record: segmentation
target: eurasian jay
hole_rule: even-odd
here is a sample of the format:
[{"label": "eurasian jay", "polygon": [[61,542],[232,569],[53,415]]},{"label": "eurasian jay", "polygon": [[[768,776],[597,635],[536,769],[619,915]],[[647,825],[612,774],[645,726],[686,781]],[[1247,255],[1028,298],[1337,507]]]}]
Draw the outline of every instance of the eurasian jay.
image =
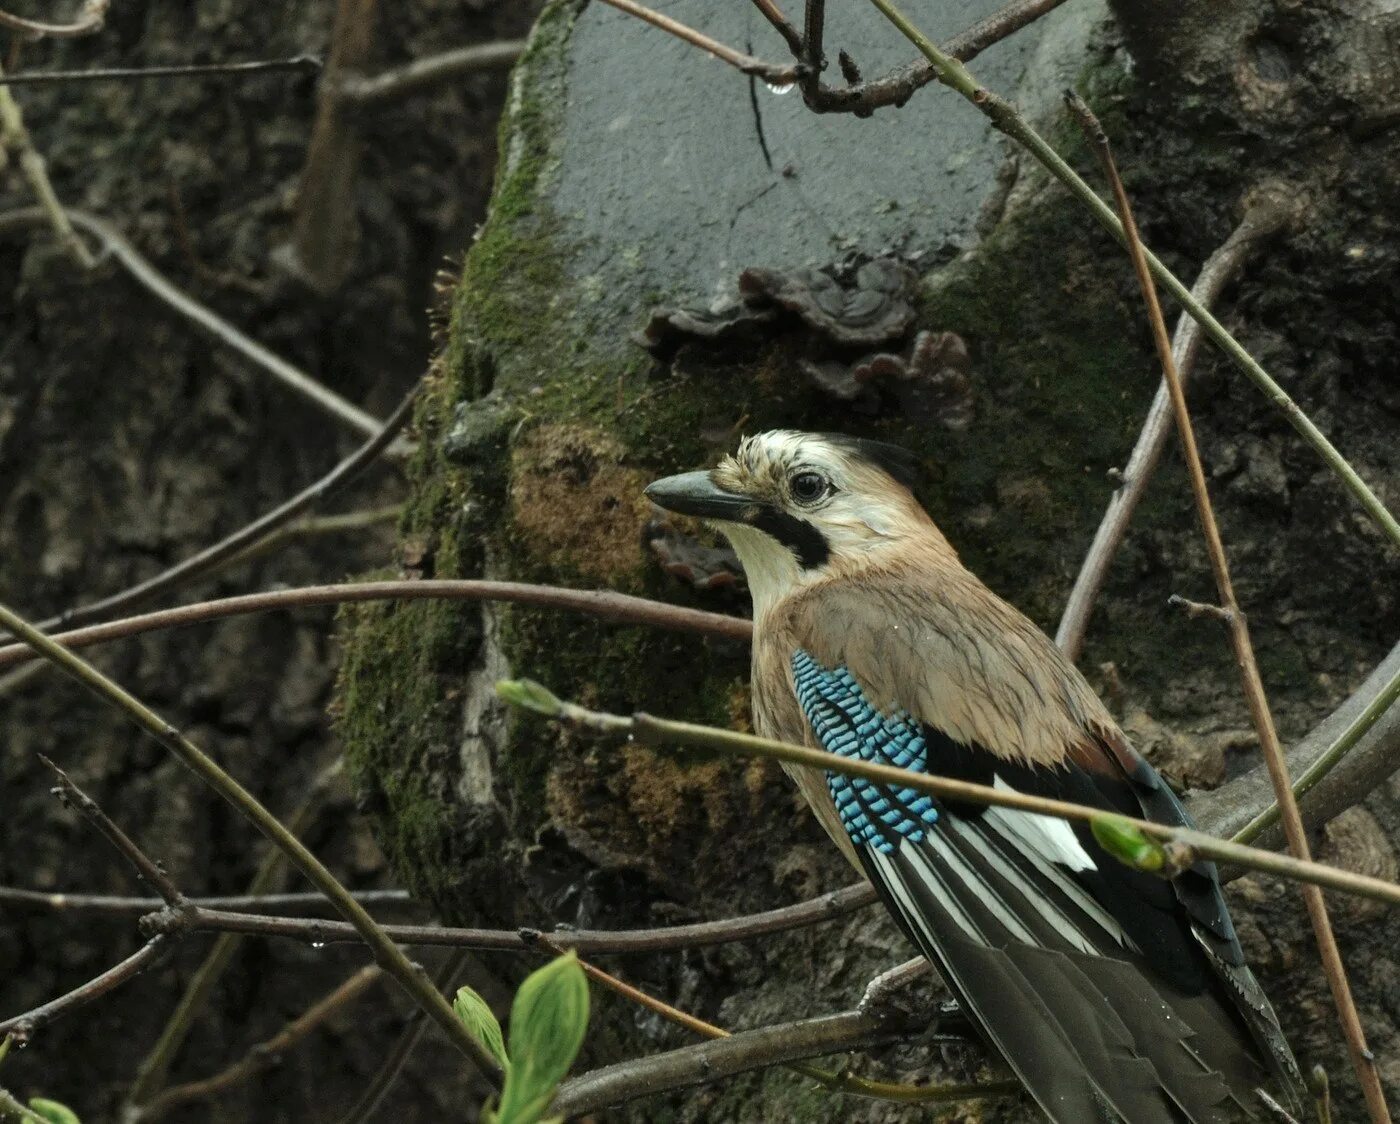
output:
[{"label": "eurasian jay", "polygon": [[[652,483],[646,494],[663,508],[708,519],[729,538],[744,567],[753,601],[752,706],[758,733],[840,754],[1177,824],[1191,822],[1175,795],[1129,743],[1089,684],[1041,630],[971,574],[911,492],[913,458],[893,446],[839,436],[773,430],[747,439],[715,468]],[[939,971],[967,1014],[1056,1124],[1211,1124],[1266,1115],[1255,1089],[1269,1083],[1283,1106],[1301,1112],[1302,1081],[1276,1015],[1244,960],[1213,864],[1200,862],[1170,881],[1130,869],[1102,850],[1085,824],[1020,811],[952,802],[812,768],[791,771],[826,832],[874,885],[902,929]]]}]

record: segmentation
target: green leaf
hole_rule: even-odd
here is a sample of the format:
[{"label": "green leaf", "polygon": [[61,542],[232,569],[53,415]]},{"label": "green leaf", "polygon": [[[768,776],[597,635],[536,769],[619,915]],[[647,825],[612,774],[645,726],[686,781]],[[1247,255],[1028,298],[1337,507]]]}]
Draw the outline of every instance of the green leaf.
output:
[{"label": "green leaf", "polygon": [[557,717],[562,713],[563,707],[561,700],[540,683],[530,679],[499,680],[495,687],[497,695],[510,705],[550,717]]},{"label": "green leaf", "polygon": [[502,1029],[486,1001],[470,987],[462,987],[458,991],[453,1004],[454,1011],[470,1033],[500,1064],[503,1070],[509,1069],[509,1059],[504,1042]]},{"label": "green leaf", "polygon": [[551,1102],[558,1084],[568,1072],[585,1038],[589,1016],[589,995],[587,979],[572,950],[531,974],[522,984],[513,1003],[510,1025],[510,1050],[512,1061],[502,1093],[498,1117],[501,1124],[536,1124]]},{"label": "green leaf", "polygon": [[79,1117],[70,1109],[58,1102],[39,1097],[32,1097],[28,1103],[29,1109],[39,1117],[54,1124],[81,1124]]},{"label": "green leaf", "polygon": [[1091,830],[1099,845],[1116,859],[1136,869],[1151,873],[1162,871],[1167,864],[1165,851],[1160,844],[1143,833],[1141,829],[1127,819],[1114,816],[1096,816],[1091,821]]}]

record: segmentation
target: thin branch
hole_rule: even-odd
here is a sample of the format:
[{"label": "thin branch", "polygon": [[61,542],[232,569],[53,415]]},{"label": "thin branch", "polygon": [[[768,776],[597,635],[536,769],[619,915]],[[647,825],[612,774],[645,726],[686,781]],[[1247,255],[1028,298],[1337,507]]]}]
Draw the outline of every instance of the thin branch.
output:
[{"label": "thin branch", "polygon": [[111,0],[85,0],[78,13],[70,22],[60,24],[38,21],[14,15],[0,8],[0,25],[22,33],[32,38],[76,38],[96,33],[102,29]]},{"label": "thin branch", "polygon": [[[361,1124],[370,1119],[397,1079],[420,1040],[427,1025],[422,1009],[415,1007],[409,1013],[399,1037],[386,1055],[382,1064],[361,1096],[341,1120],[339,1124]],[[468,955],[465,950],[460,950],[448,956],[434,977],[434,987],[445,993],[451,993]]]},{"label": "thin branch", "polygon": [[[1159,386],[1131,455],[1122,471],[1122,481],[1108,504],[1067,601],[1054,639],[1072,662],[1078,662],[1093,608],[1134,513],[1153,476],[1172,429],[1172,410],[1165,380]],[[1204,308],[1212,307],[1252,254],[1289,223],[1295,210],[1273,192],[1258,193],[1247,208],[1242,220],[1202,267],[1191,292]],[[1183,312],[1177,323],[1172,346],[1181,380],[1188,382],[1195,367],[1202,335],[1201,324]]]},{"label": "thin branch", "polygon": [[[543,934],[535,930],[506,930],[463,928],[434,925],[384,925],[382,929],[400,945],[421,947],[449,947],[488,951],[528,951],[540,938],[586,953],[636,954],[729,943],[804,927],[843,917],[875,902],[875,891],[864,882],[789,906],[732,918],[673,926],[631,930],[592,930],[562,929]],[[180,926],[191,931],[214,931],[292,939],[315,945],[361,941],[358,931],[347,922],[259,915],[202,908],[192,905],[180,919]],[[145,925],[159,924],[159,915],[143,919]]]},{"label": "thin branch", "polygon": [[[845,1071],[830,1071],[807,1063],[788,1063],[788,1068],[815,1081],[830,1092],[848,1094],[885,1102],[905,1104],[953,1104],[975,1099],[1013,1095],[1021,1091],[1021,1084],[1015,1080],[974,1085],[952,1084],[921,1086],[872,1080]],[[732,1038],[733,1033],[671,1005],[628,983],[583,959],[579,959],[578,964],[589,978],[629,1001],[655,1013],[675,1024],[710,1040]],[[967,1041],[963,1036],[924,1031],[921,1041],[932,1044],[961,1044]],[[558,955],[566,950],[541,936],[538,943]]]},{"label": "thin branch", "polygon": [[727,1037],[601,1068],[563,1083],[550,1111],[571,1119],[647,1095],[696,1086],[754,1070],[825,1055],[867,1049],[915,1036],[925,1020],[906,1018],[879,1019],[855,1011],[801,1020],[737,1033]]},{"label": "thin branch", "polygon": [[420,966],[413,964],[328,869],[253,796],[185,735],[107,676],[29,624],[6,605],[0,604],[0,625],[16,635],[102,699],[121,710],[233,806],[289,857],[342,915],[354,925],[373,952],[376,960],[433,1018],[462,1053],[466,1054],[492,1083],[500,1081],[499,1066],[484,1047],[473,1038],[440,993],[434,989]]},{"label": "thin branch", "polygon": [[[305,587],[229,597],[151,613],[55,634],[60,644],[73,649],[153,631],[191,625],[251,613],[347,603],[389,600],[488,600],[578,612],[620,624],[646,624],[675,631],[745,642],[751,635],[751,621],[608,591],[573,590],[548,586],[484,580],[394,580]],[[25,644],[0,646],[0,669],[37,658]]]},{"label": "thin branch", "polygon": [[795,58],[802,57],[804,50],[802,34],[780,9],[774,0],[753,0],[754,5],[782,37]]},{"label": "thin branch", "polygon": [[297,192],[292,241],[279,253],[298,278],[322,295],[330,294],[347,279],[353,267],[359,232],[356,186],[362,147],[359,123],[342,111],[341,90],[343,76],[359,71],[367,61],[374,41],[378,0],[337,0],[331,45],[324,76],[320,84],[317,111]]},{"label": "thin branch", "polygon": [[[239,937],[224,932],[213,944],[190,979],[156,1040],[142,1060],[125,1098],[124,1107],[135,1112],[154,1097],[166,1080],[168,1072],[198,1015],[213,993],[218,981],[232,962],[241,941]],[[337,757],[334,764],[318,774],[309,791],[288,818],[286,829],[295,837],[305,832],[331,783],[343,773],[342,761]],[[249,886],[249,894],[256,895],[271,890],[283,876],[287,859],[286,853],[274,846],[266,850]]]},{"label": "thin branch", "polygon": [[1400,904],[1400,884],[1216,838],[1198,830],[1105,813],[1103,809],[892,767],[767,738],[637,713],[629,717],[589,709],[557,698],[540,685],[527,680],[498,683],[498,692],[509,702],[576,728],[607,735],[621,735],[641,744],[667,748],[685,745],[740,757],[760,757],[866,779],[884,786],[905,787],[943,799],[998,806],[1093,824],[1108,819],[1186,854],[1220,861],[1393,904]]},{"label": "thin branch", "polygon": [[509,69],[518,60],[526,45],[525,40],[509,40],[462,47],[415,60],[403,66],[373,75],[347,75],[340,81],[339,96],[342,106],[347,109],[375,108],[408,97],[466,74]]},{"label": "thin branch", "polygon": [[682,23],[631,0],[602,0],[610,6],[644,21],[704,51],[744,73],[780,87],[789,86],[795,83],[799,76],[799,68],[767,62],[738,51]]},{"label": "thin branch", "polygon": [[94,602],[66,611],[41,622],[38,626],[47,632],[57,628],[71,628],[133,606],[218,571],[222,566],[258,546],[298,516],[338,493],[378,459],[393,442],[411,418],[423,384],[417,383],[404,397],[383,425],[356,450],[316,481],[268,512],[219,541],[144,581]]},{"label": "thin branch", "polygon": [[[159,299],[218,341],[238,353],[328,416],[363,434],[372,436],[379,433],[383,423],[241,331],[207,307],[192,298],[162,274],[122,235],[102,218],[70,208],[66,213],[74,226],[97,239],[105,253],[116,259],[134,279]],[[0,213],[0,232],[47,224],[49,217],[41,208],[20,208]]]},{"label": "thin branch", "polygon": [[[1099,155],[1119,212],[1132,262],[1146,303],[1155,343],[1170,394],[1183,453],[1221,604],[1227,616],[1234,657],[1240,668],[1245,696],[1274,786],[1290,851],[1301,862],[1310,860],[1310,845],[1292,787],[1244,615],[1238,604],[1223,543],[1215,517],[1182,382],[1177,371],[1155,287],[1130,204],[1115,163],[1108,138],[1088,106],[1072,92],[1065,98]],[[1301,888],[1323,964],[1372,1121],[1376,1124],[1388,1124],[1390,1116],[1373,1055],[1368,1047],[1321,889],[1306,885]]]},{"label": "thin branch", "polygon": [[20,74],[0,76],[0,85],[14,86],[97,81],[140,81],[176,77],[240,77],[288,71],[310,74],[318,73],[322,65],[320,59],[313,55],[302,54],[290,58],[241,62],[158,66],[134,68],[99,68],[80,70],[28,71]]},{"label": "thin branch", "polygon": [[58,784],[52,791],[67,805],[79,811],[135,869],[140,879],[160,896],[165,906],[178,910],[184,907],[185,901],[178,887],[160,865],[149,858],[120,827],[105,814],[96,802],[77,786],[65,772],[44,755],[39,754],[40,761],[55,774]]},{"label": "thin branch", "polygon": [[136,1109],[128,1119],[135,1121],[153,1121],[161,1118],[177,1107],[217,1095],[237,1085],[248,1082],[259,1074],[279,1064],[280,1058],[341,1010],[355,1001],[383,978],[384,972],[376,965],[365,965],[270,1038],[252,1047],[242,1059],[218,1073],[206,1078],[171,1087]]},{"label": "thin branch", "polygon": [[[1396,671],[1363,709],[1324,751],[1299,774],[1293,786],[1293,792],[1296,799],[1300,800],[1325,779],[1348,755],[1390,710],[1400,696],[1400,671]],[[1280,820],[1280,809],[1276,800],[1234,836],[1238,842],[1251,843]]]},{"label": "thin branch", "polygon": [[[881,78],[855,83],[843,88],[826,86],[810,71],[801,81],[805,103],[814,111],[820,113],[850,113],[859,117],[868,117],[878,108],[903,106],[917,90],[937,80],[937,70],[927,63],[914,63],[896,69]],[[970,61],[988,48],[1027,26],[1062,4],[1066,0],[1015,0],[947,41],[945,48],[949,56],[960,61]]]},{"label": "thin branch", "polygon": [[[62,205],[48,175],[45,161],[34,144],[25,124],[21,108],[8,88],[0,85],[0,164],[4,163],[4,154],[8,150],[18,154],[20,167],[39,205],[36,212],[40,221],[51,229],[65,250],[82,269],[91,270],[97,261],[74,231],[72,218]],[[0,80],[5,77],[4,67],[0,65]]]},{"label": "thin branch", "polygon": [[0,1021],[0,1034],[10,1034],[20,1044],[27,1042],[33,1034],[52,1021],[102,997],[154,966],[164,957],[173,942],[173,938],[163,934],[156,934],[134,953],[118,964],[69,992],[40,1006],[9,1019]]},{"label": "thin branch", "polygon": [[[159,910],[163,904],[160,898],[39,891],[0,886],[0,905],[15,908],[41,909],[54,912],[119,917],[136,917]],[[187,898],[191,905],[204,909],[273,914],[325,907],[326,899],[321,893],[284,893],[201,897]],[[414,906],[418,904],[406,890],[370,890],[352,892],[355,899],[363,906],[388,907]]]},{"label": "thin branch", "polygon": [[[1096,219],[1125,246],[1126,238],[1120,218],[1009,103],[979,83],[961,62],[944,52],[907,19],[892,0],[870,0],[924,55],[937,73],[938,80],[965,98],[989,118],[994,127],[1027,149],[1048,171],[1090,209]],[[1373,517],[1393,544],[1400,545],[1400,523],[1335,447],[1285,391],[1149,249],[1143,252],[1153,276],[1202,324],[1206,333],[1282,412],[1293,427],[1340,478],[1359,504]]]}]

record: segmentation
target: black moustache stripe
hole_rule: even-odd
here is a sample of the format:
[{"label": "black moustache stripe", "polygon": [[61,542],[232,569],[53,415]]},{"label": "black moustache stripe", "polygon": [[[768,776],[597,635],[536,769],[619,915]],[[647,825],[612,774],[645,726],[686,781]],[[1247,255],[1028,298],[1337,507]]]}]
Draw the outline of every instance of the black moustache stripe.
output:
[{"label": "black moustache stripe", "polygon": [[767,504],[753,506],[743,519],[745,523],[767,534],[792,552],[801,568],[805,570],[821,566],[829,560],[830,552],[828,542],[819,530],[812,524]]}]

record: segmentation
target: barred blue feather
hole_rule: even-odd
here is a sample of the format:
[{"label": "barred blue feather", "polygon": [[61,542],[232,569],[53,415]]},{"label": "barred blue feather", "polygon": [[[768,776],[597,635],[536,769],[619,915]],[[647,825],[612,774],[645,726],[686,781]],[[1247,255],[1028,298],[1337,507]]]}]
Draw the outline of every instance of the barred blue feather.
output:
[{"label": "barred blue feather", "polygon": [[[917,772],[927,772],[927,747],[917,722],[902,709],[886,716],[872,706],[846,667],[828,669],[799,648],[791,659],[797,698],[818,739],[829,751],[851,758],[898,767]],[[937,802],[930,796],[905,787],[887,787],[868,780],[828,771],[826,782],[844,828],[854,842],[890,854],[902,839],[923,841],[926,829],[935,825],[940,816]]]}]

